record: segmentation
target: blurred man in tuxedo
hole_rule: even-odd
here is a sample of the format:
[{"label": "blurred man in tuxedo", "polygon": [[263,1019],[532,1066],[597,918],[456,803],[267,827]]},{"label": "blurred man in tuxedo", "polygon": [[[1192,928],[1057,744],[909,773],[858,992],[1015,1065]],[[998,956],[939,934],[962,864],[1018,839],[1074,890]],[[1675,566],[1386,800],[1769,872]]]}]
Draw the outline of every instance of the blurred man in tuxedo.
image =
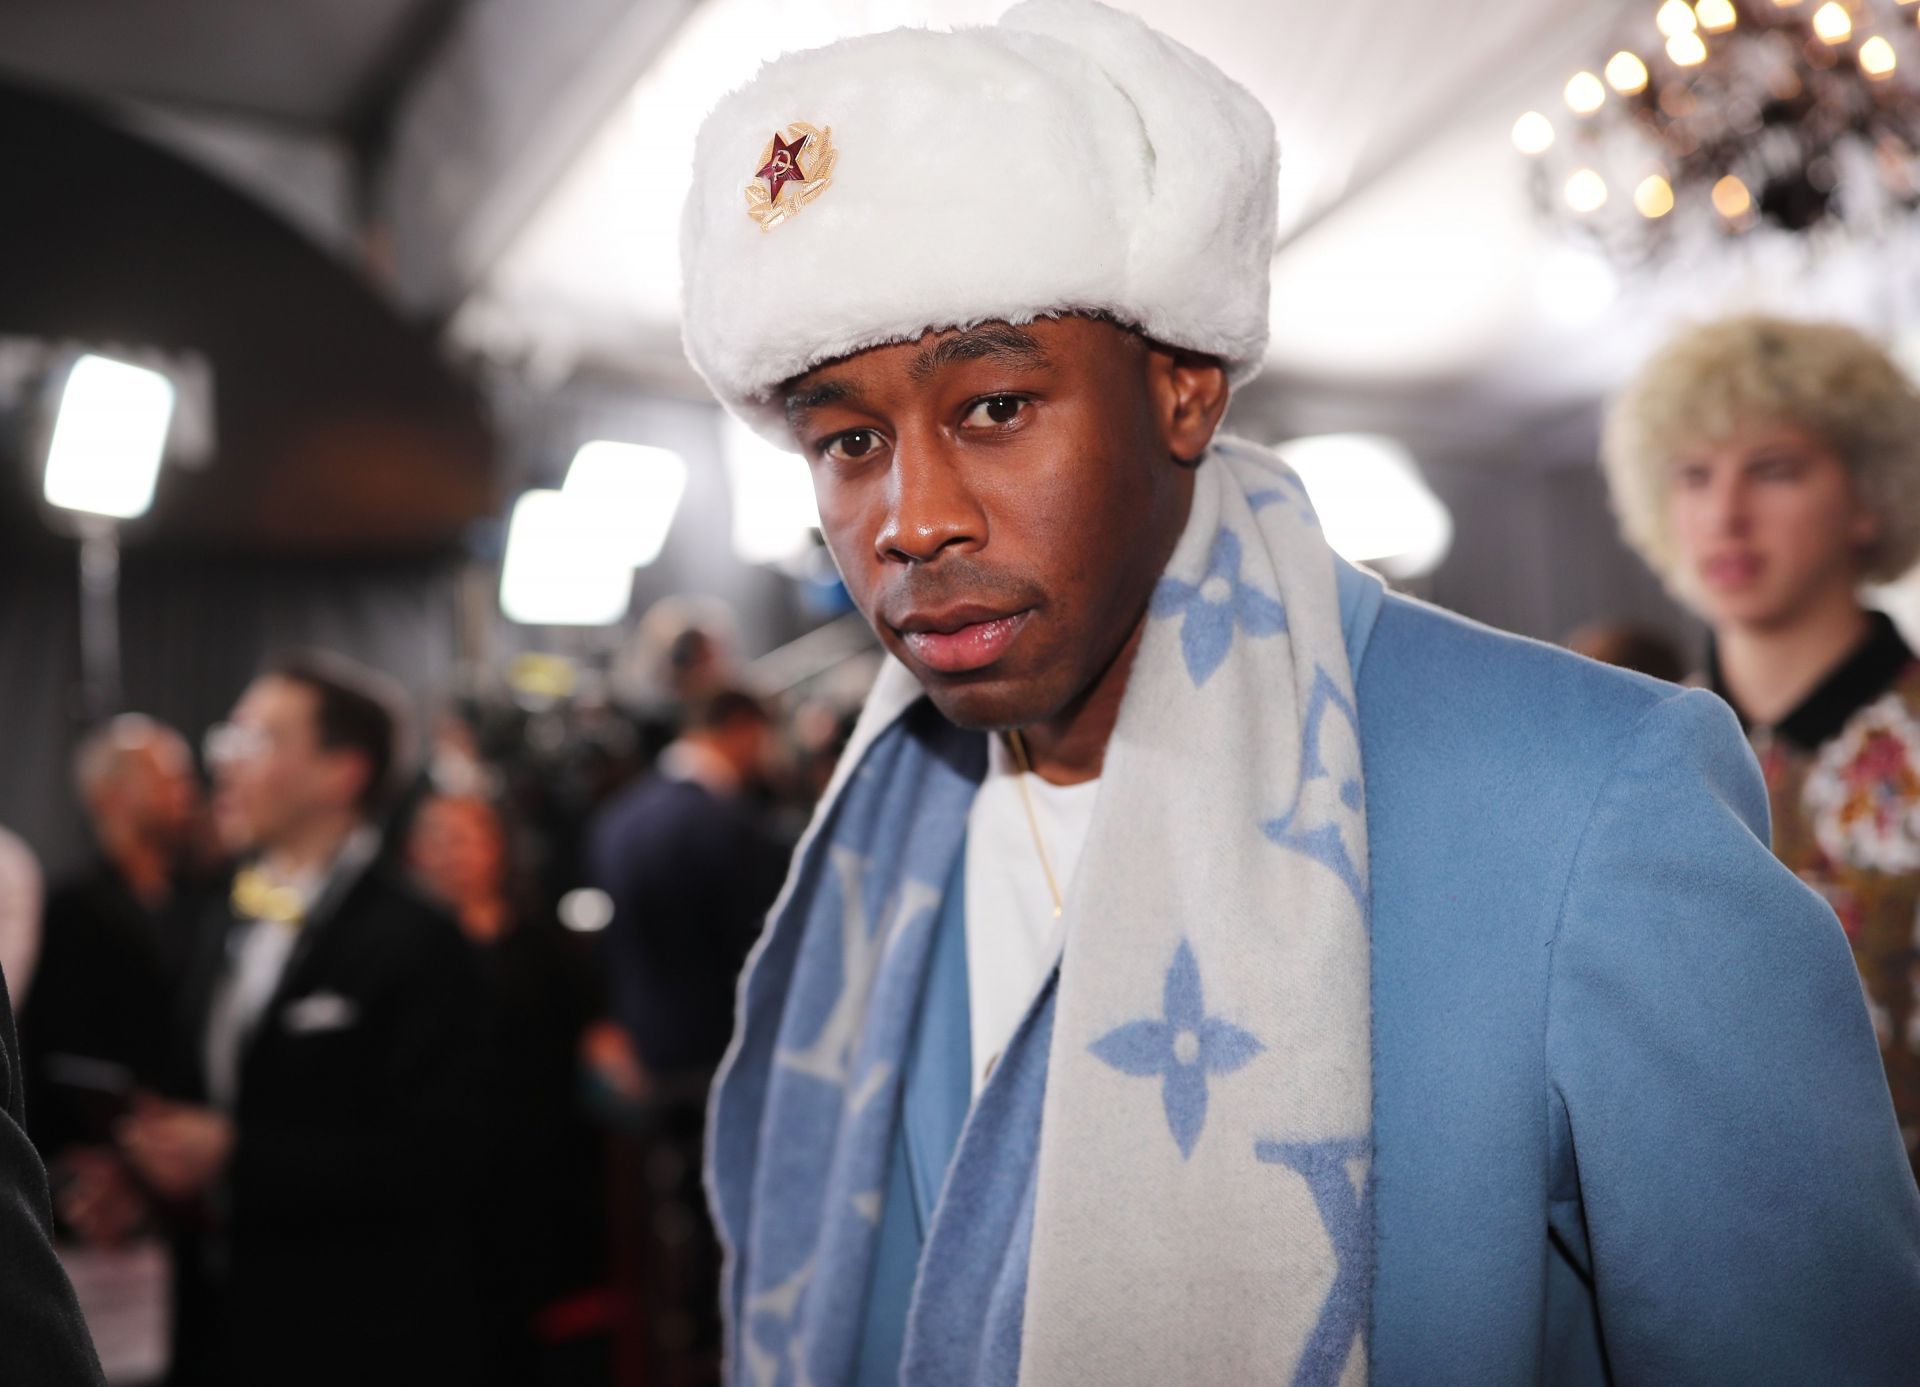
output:
[{"label": "blurred man in tuxedo", "polygon": [[402,756],[396,705],[370,674],[332,656],[308,655],[279,662],[257,678],[208,744],[216,778],[215,817],[224,842],[243,861],[226,904],[212,916],[185,982],[170,1099],[144,1097],[120,1128],[120,1143],[139,1181],[178,1216],[176,1383],[333,1384],[475,1380],[460,1354],[473,1344],[471,1279],[458,1234],[471,1169],[483,1003],[476,963],[455,924],[380,865],[375,820]]}]

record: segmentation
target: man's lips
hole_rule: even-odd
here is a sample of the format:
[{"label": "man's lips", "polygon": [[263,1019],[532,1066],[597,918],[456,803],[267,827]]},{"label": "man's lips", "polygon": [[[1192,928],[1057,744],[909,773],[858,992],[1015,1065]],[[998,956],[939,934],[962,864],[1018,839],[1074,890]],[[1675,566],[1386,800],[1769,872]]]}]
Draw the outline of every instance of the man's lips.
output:
[{"label": "man's lips", "polygon": [[893,625],[916,660],[935,672],[954,674],[984,669],[1002,657],[1032,614],[1031,608],[1004,615],[980,607],[960,607],[932,613],[911,613]]}]

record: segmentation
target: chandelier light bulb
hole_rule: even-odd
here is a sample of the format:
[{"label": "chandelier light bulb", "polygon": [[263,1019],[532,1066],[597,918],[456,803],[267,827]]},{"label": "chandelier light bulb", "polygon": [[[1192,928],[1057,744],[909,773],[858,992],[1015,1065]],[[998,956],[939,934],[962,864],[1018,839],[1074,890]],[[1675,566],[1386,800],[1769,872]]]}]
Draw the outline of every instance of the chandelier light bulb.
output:
[{"label": "chandelier light bulb", "polygon": [[1737,23],[1737,14],[1730,0],[1699,0],[1696,13],[1700,26],[1708,32],[1718,34],[1733,29]]},{"label": "chandelier light bulb", "polygon": [[1803,0],[1774,0],[1776,7],[1783,9],[1797,7]]},{"label": "chandelier light bulb", "polygon": [[1671,60],[1677,65],[1683,67],[1698,66],[1707,58],[1707,50],[1703,41],[1697,33],[1688,32],[1673,36],[1667,41],[1666,50]]},{"label": "chandelier light bulb", "polygon": [[1872,79],[1884,79],[1894,72],[1897,62],[1895,51],[1887,39],[1879,35],[1867,40],[1860,48],[1859,61],[1862,71]]},{"label": "chandelier light bulb", "polygon": [[1605,88],[1598,77],[1588,71],[1581,71],[1568,81],[1564,91],[1564,97],[1567,105],[1575,113],[1583,116],[1593,114],[1604,104],[1606,97]]},{"label": "chandelier light bulb", "polygon": [[1515,147],[1523,154],[1535,156],[1543,153],[1554,144],[1555,132],[1552,123],[1543,114],[1530,110],[1517,119],[1512,131],[1512,140]]},{"label": "chandelier light bulb", "polygon": [[1714,207],[1723,217],[1731,221],[1744,217],[1752,209],[1752,198],[1745,184],[1736,176],[1729,174],[1715,183],[1711,196]]},{"label": "chandelier light bulb", "polygon": [[1814,15],[1812,25],[1816,36],[1830,44],[1837,44],[1846,40],[1852,34],[1852,23],[1848,11],[1836,0],[1828,0]]},{"label": "chandelier light bulb", "polygon": [[1654,174],[1643,180],[1634,191],[1634,204],[1637,211],[1646,219],[1655,220],[1670,213],[1676,203],[1670,182],[1661,174]]},{"label": "chandelier light bulb", "polygon": [[1605,181],[1594,169],[1584,167],[1575,171],[1568,179],[1564,189],[1565,201],[1577,214],[1590,214],[1605,206],[1609,195]]},{"label": "chandelier light bulb", "polygon": [[1671,38],[1679,34],[1695,32],[1698,22],[1692,6],[1685,0],[1667,0],[1656,13],[1656,24],[1663,37]]},{"label": "chandelier light bulb", "polygon": [[1608,62],[1604,70],[1607,83],[1622,95],[1634,95],[1646,90],[1649,76],[1646,66],[1635,54],[1624,50],[1615,54]]}]

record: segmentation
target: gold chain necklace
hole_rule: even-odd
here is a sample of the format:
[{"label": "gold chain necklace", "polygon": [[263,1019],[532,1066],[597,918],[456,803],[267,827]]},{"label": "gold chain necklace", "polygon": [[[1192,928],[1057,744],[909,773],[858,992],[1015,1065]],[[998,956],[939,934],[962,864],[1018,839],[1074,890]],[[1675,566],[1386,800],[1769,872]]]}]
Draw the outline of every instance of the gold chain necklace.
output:
[{"label": "gold chain necklace", "polygon": [[1017,729],[1009,731],[1008,736],[1018,771],[1016,781],[1033,840],[1052,900],[1052,917],[1057,920],[1063,914],[1063,900],[1038,823],[1026,782],[1026,776],[1031,773],[1031,765],[1021,733]]}]

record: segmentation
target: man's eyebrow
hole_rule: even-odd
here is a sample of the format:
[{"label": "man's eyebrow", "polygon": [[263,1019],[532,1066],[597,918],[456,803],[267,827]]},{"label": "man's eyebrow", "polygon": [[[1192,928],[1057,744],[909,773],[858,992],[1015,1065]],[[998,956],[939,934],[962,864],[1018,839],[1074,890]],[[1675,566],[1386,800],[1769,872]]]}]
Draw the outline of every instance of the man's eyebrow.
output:
[{"label": "man's eyebrow", "polygon": [[829,380],[811,386],[798,388],[787,393],[784,400],[785,414],[790,425],[797,426],[810,411],[831,404],[841,402],[853,397],[856,393],[852,386],[845,381]]},{"label": "man's eyebrow", "polygon": [[1018,327],[1003,323],[989,323],[933,343],[921,351],[909,368],[909,378],[916,382],[924,382],[948,366],[961,362],[989,358],[1000,358],[1027,369],[1045,368],[1049,359],[1039,339]]}]

